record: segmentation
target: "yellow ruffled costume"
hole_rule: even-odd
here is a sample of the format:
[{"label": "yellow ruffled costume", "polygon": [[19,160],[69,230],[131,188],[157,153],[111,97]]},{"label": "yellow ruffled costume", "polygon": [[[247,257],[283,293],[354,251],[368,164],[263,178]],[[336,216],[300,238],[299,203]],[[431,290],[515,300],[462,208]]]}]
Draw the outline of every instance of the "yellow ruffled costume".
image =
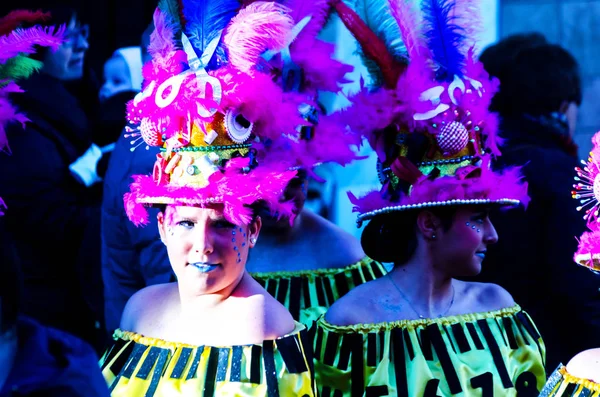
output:
[{"label": "yellow ruffled costume", "polygon": [[560,365],[549,378],[539,397],[560,397],[564,396],[575,397],[596,397],[600,396],[600,384],[593,382],[593,381],[576,377],[568,373],[565,366]]},{"label": "yellow ruffled costume", "polygon": [[388,323],[335,326],[328,323],[322,317],[315,326],[315,373],[320,397],[341,396],[419,396],[537,396],[544,385],[546,379],[544,367],[545,347],[539,333],[528,315],[516,306],[491,312],[453,316],[437,319],[407,320]]},{"label": "yellow ruffled costume", "polygon": [[315,396],[312,372],[312,356],[306,328],[298,323],[293,333],[274,340],[266,340],[261,344],[220,347],[189,345],[146,337],[135,333],[117,330],[114,335],[116,342],[105,354],[100,362],[103,374],[108,384],[112,396],[145,397],[199,396],[207,397],[220,396],[258,397]]},{"label": "yellow ruffled costume", "polygon": [[366,257],[356,263],[342,268],[336,268],[289,272],[285,271],[277,272],[251,273],[254,278],[274,297],[288,309],[296,321],[309,325],[327,311],[332,304],[354,287],[385,275],[387,272],[383,264]]}]

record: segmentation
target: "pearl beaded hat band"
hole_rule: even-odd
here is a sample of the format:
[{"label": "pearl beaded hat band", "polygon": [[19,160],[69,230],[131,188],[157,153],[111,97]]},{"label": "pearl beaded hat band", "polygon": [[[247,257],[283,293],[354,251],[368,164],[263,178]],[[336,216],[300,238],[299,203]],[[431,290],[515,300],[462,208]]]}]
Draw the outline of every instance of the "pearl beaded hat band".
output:
[{"label": "pearl beaded hat band", "polygon": [[497,80],[490,78],[474,55],[474,29],[480,21],[476,16],[475,2],[465,2],[468,6],[452,0],[422,0],[420,9],[415,9],[412,0],[381,1],[378,8],[357,6],[355,11],[340,0],[335,0],[333,5],[341,19],[359,43],[373,84],[350,98],[353,104],[346,119],[350,128],[366,138],[378,157],[377,171],[382,188],[358,198],[349,193],[355,212],[359,213],[357,223],[394,212],[453,205],[489,205],[512,206],[528,202],[527,187],[518,169],[512,168],[497,172],[491,169],[491,157],[499,156],[496,115],[487,110],[498,85]]},{"label": "pearl beaded hat band", "polygon": [[466,205],[486,205],[517,206],[521,203],[519,200],[505,198],[496,200],[482,199],[458,200],[452,200],[437,202],[427,202],[415,204],[411,204],[385,207],[360,214],[357,218],[357,226],[361,227],[363,222],[376,216],[395,212],[436,207]]}]

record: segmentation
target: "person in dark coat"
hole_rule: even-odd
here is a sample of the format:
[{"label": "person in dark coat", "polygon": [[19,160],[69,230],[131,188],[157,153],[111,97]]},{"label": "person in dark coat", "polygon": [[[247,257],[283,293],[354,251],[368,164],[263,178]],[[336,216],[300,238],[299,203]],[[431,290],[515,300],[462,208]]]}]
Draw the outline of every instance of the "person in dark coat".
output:
[{"label": "person in dark coat", "polygon": [[600,332],[600,304],[599,279],[584,268],[573,265],[573,255],[577,248],[576,238],[586,229],[582,214],[576,211],[578,204],[571,196],[575,167],[579,164],[577,146],[572,139],[578,108],[582,99],[581,86],[577,62],[566,50],[558,46],[537,41],[514,47],[514,53],[482,54],[485,68],[500,74],[501,88],[491,105],[501,116],[500,135],[505,141],[501,156],[494,166],[501,167],[519,164],[529,185],[530,204],[526,210],[522,209],[494,216],[495,225],[501,238],[496,246],[490,248],[478,280],[497,283],[505,287],[534,319],[547,346],[546,368],[549,373],[561,362],[565,362],[577,352],[597,345],[597,339]]},{"label": "person in dark coat", "polygon": [[21,300],[22,286],[19,259],[18,255],[6,226],[4,217],[0,216],[0,397],[35,396],[58,397],[104,397],[109,395],[107,388],[97,363],[97,356],[90,346],[78,338],[64,332],[43,325],[31,318],[19,313]]},{"label": "person in dark coat", "polygon": [[23,126],[15,122],[6,128],[12,156],[0,156],[0,194],[9,209],[6,216],[7,227],[12,236],[21,261],[24,280],[23,313],[43,323],[79,336],[101,351],[104,345],[102,287],[100,264],[100,215],[101,185],[97,183],[96,163],[101,155],[99,147],[92,145],[90,122],[97,93],[84,72],[84,59],[87,48],[88,29],[81,24],[75,11],[67,8],[50,9],[53,18],[46,22],[53,25],[66,24],[65,41],[57,51],[41,50],[35,56],[45,64],[40,72],[20,84],[25,92],[14,95],[13,102],[30,121]]},{"label": "person in dark coat", "polygon": [[159,151],[157,147],[152,147],[147,150],[143,147],[139,147],[132,153],[130,139],[122,136],[117,141],[108,166],[104,184],[104,195],[102,207],[102,267],[105,295],[105,308],[106,330],[111,332],[118,328],[125,305],[133,294],[146,286],[171,282],[175,279],[170,267],[166,249],[161,241],[156,224],[157,209],[149,209],[149,218],[150,224],[145,227],[137,227],[129,222],[124,209],[123,194],[129,191],[129,186],[132,182],[131,175],[151,173],[157,155]]},{"label": "person in dark coat", "polygon": [[[104,181],[104,187],[101,217],[102,227],[102,273],[105,295],[105,310],[106,330],[110,333],[118,328],[126,303],[135,292],[147,286],[175,281],[175,277],[171,268],[166,249],[159,236],[156,218],[157,209],[149,209],[149,226],[138,228],[129,222],[124,209],[123,195],[129,191],[129,185],[133,182],[131,175],[151,173],[159,151],[157,147],[147,147],[140,138],[133,146],[130,142],[135,139],[123,132],[115,143],[115,148],[111,155]],[[154,25],[150,24],[142,36],[142,61],[146,63],[150,58],[146,50]],[[126,121],[124,113],[121,120],[124,126]],[[141,143],[132,153],[131,149]],[[119,99],[118,94],[115,99]]]}]

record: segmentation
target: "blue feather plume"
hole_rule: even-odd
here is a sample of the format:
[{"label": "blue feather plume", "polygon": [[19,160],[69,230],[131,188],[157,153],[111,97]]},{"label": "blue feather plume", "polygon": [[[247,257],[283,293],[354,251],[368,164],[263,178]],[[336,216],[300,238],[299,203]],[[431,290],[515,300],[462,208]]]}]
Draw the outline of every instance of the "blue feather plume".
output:
[{"label": "blue feather plume", "polygon": [[466,38],[464,29],[454,23],[456,18],[453,16],[456,0],[422,0],[422,7],[423,15],[426,26],[424,32],[427,39],[428,46],[438,67],[437,80],[452,80],[454,75],[462,76],[466,60],[465,55],[461,49]]},{"label": "blue feather plume", "polygon": [[170,22],[174,25],[175,29],[175,33],[180,33],[181,29],[181,23],[179,13],[179,5],[177,0],[160,0],[158,6],[159,9],[164,13],[169,16]]},{"label": "blue feather plume", "polygon": [[[365,23],[378,37],[384,41],[389,51],[395,59],[403,63],[407,63],[407,50],[402,40],[402,35],[397,22],[390,12],[390,6],[388,1],[374,0],[346,0],[346,2],[361,18]],[[370,86],[378,87],[383,85],[383,77],[379,66],[372,60],[365,56],[362,50],[358,50],[363,62],[367,69],[371,78]]]},{"label": "blue feather plume", "polygon": [[[239,0],[182,0],[183,5],[182,9],[185,22],[185,26],[184,30],[196,52],[199,57],[211,41],[213,39],[218,36],[236,14],[240,7]],[[209,68],[217,67],[226,61],[226,53],[220,44],[214,56],[209,64]]]}]

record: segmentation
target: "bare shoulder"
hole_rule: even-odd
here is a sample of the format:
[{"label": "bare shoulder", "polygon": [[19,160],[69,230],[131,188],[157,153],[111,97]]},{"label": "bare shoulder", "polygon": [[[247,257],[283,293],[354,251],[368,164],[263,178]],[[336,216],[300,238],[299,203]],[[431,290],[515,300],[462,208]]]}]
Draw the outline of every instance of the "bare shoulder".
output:
[{"label": "bare shoulder", "polygon": [[131,297],[127,303],[121,318],[120,329],[145,334],[151,329],[161,322],[164,314],[174,302],[173,298],[177,298],[177,283],[168,283],[166,284],[159,284],[147,287],[137,292]]},{"label": "bare shoulder", "polygon": [[343,326],[370,323],[374,323],[375,313],[377,308],[373,301],[372,297],[377,295],[372,292],[381,280],[375,280],[360,285],[352,289],[345,295],[336,301],[327,311],[325,315],[325,320],[332,325]]},{"label": "bare shoulder", "polygon": [[490,283],[468,282],[456,281],[458,287],[462,289],[462,293],[467,302],[471,302],[477,306],[471,311],[476,312],[484,312],[498,310],[511,307],[515,305],[515,301],[509,292],[499,285]]},{"label": "bare shoulder", "polygon": [[295,328],[296,324],[292,316],[284,306],[265,291],[264,307],[265,321],[264,339],[266,340],[278,338],[291,333]]},{"label": "bare shoulder", "polygon": [[579,378],[592,380],[597,383],[600,382],[600,348],[596,348],[583,351],[579,353],[571,359],[567,365],[567,372],[572,375]]},{"label": "bare shoulder", "polygon": [[[358,239],[332,222],[308,210],[303,213],[305,219],[305,223],[310,232],[313,240],[324,243],[320,245],[332,262],[330,267],[343,267],[357,262],[364,258],[365,254]],[[331,250],[333,244],[336,250]]]},{"label": "bare shoulder", "polygon": [[245,286],[238,296],[240,299],[235,300],[236,307],[234,311],[241,314],[238,319],[238,323],[246,323],[248,332],[252,334],[250,338],[257,341],[274,339],[291,333],[295,328],[295,321],[287,309],[279,302],[274,298],[251,277],[247,277],[244,282]]}]

